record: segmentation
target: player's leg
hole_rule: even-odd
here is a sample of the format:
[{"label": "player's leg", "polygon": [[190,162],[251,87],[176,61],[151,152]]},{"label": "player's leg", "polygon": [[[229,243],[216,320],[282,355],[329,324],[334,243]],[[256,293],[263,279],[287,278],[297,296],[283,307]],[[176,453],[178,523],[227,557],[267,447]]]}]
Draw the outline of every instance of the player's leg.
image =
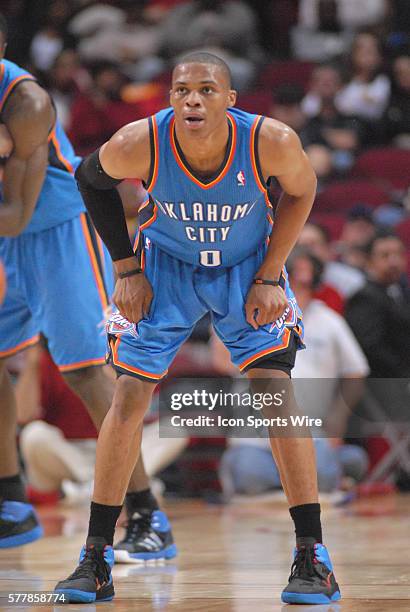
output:
[{"label": "player's leg", "polygon": [[[84,214],[43,234],[42,243],[43,251],[41,259],[44,272],[42,282],[45,288],[42,329],[47,337],[50,351],[54,360],[71,389],[82,399],[98,431],[112,403],[115,376],[109,376],[105,367],[106,339],[104,328],[104,316],[113,287],[112,264],[108,254],[87,218]],[[131,479],[126,504],[129,514],[129,520],[140,514],[153,518],[154,513],[160,513],[157,501],[151,492],[141,456]],[[145,536],[134,526],[131,533],[135,545]],[[160,558],[163,551],[155,550]],[[68,253],[65,245],[71,245]],[[47,266],[47,259],[52,261]]]},{"label": "player's leg", "polygon": [[[233,363],[251,379],[252,387],[260,392],[269,392],[273,394],[286,390],[285,407],[289,414],[298,413],[290,379],[290,373],[294,363],[297,348],[302,347],[300,313],[293,294],[288,285],[286,271],[282,274],[282,283],[288,298],[289,307],[280,320],[254,330],[246,321],[244,308],[246,298],[255,273],[261,264],[264,254],[264,248],[260,251],[229,270],[225,282],[228,289],[226,298],[231,307],[224,316],[214,313],[215,330],[230,352]],[[326,603],[340,599],[340,593],[334,577],[331,563],[326,549],[322,543],[320,516],[320,506],[318,502],[317,477],[314,445],[308,431],[301,431],[297,437],[294,430],[286,432],[281,426],[282,437],[271,436],[271,448],[290,507],[290,512],[296,528],[297,546],[289,584],[282,594],[283,602],[296,603]],[[265,406],[264,414],[271,417],[282,416],[274,412],[275,406]],[[221,306],[218,312],[225,312]]]},{"label": "player's leg", "polygon": [[[110,358],[119,377],[116,382],[112,405],[102,425],[97,445],[95,481],[88,536],[78,567],[68,578],[57,584],[56,591],[65,593],[72,601],[94,601],[112,598],[114,594],[110,569],[114,560],[112,544],[116,522],[120,513],[128,482],[140,451],[142,426],[144,415],[149,406],[154,388],[165,374],[180,345],[189,335],[195,322],[203,315],[203,306],[198,302],[196,310],[190,311],[191,320],[182,309],[175,308],[178,298],[174,285],[179,273],[183,272],[187,266],[181,266],[184,270],[179,270],[179,262],[174,264],[174,274],[169,268],[172,263],[167,258],[148,254],[146,273],[153,288],[154,298],[149,315],[136,326],[117,316],[112,318],[108,328],[111,352]],[[178,302],[185,306],[187,298],[188,283],[181,279],[179,283],[181,294]],[[168,320],[169,304],[174,305],[173,320]],[[168,528],[166,524],[158,524],[157,529],[159,534]],[[158,277],[160,269],[162,275],[160,283]]]},{"label": "player's leg", "polygon": [[[275,364],[274,356],[263,365],[273,369],[251,368],[246,374],[251,380],[255,389],[274,394],[278,392],[281,385],[286,391],[285,407],[281,412],[281,416],[287,419],[288,425],[276,430],[270,438],[273,457],[278,467],[282,483],[287,496],[291,516],[294,522],[296,537],[296,548],[289,583],[282,593],[282,600],[286,603],[305,603],[320,604],[340,600],[340,591],[333,573],[333,568],[326,548],[322,542],[322,530],[320,516],[320,505],[318,499],[318,490],[316,460],[314,444],[307,427],[296,431],[292,425],[289,417],[299,413],[288,373],[276,367],[283,367],[284,354],[282,352],[280,364]],[[264,416],[270,418],[277,416],[277,409],[272,406],[263,408]],[[289,360],[291,366],[294,361],[293,355]]]},{"label": "player's leg", "polygon": [[[145,470],[142,453],[140,454],[130,479],[125,500],[128,518],[127,533],[123,547],[119,545],[119,550],[138,547],[140,540],[147,536],[145,535],[147,519],[152,522],[154,512],[164,514],[160,511],[158,503],[151,490],[149,480]],[[99,431],[111,405],[114,392],[114,378],[106,371],[106,367],[96,366],[83,368],[63,373],[64,378],[71,388],[82,400],[86,406],[95,426]],[[156,558],[161,558],[161,551],[166,559],[166,553],[159,548],[155,553],[159,553]],[[128,559],[128,554],[118,554],[126,563]],[[138,529],[140,522],[139,517],[143,517],[143,525]]]},{"label": "player's leg", "polygon": [[23,270],[20,270],[20,279],[18,284],[18,272],[19,266],[17,240],[0,239],[1,258],[4,262],[8,280],[6,296],[0,308],[0,468],[0,548],[14,547],[34,541],[42,535],[42,530],[32,506],[27,503],[24,486],[21,480],[16,441],[17,428],[16,402],[12,382],[6,367],[6,359],[25,347],[37,342],[38,338],[33,320],[25,299],[23,284]]}]

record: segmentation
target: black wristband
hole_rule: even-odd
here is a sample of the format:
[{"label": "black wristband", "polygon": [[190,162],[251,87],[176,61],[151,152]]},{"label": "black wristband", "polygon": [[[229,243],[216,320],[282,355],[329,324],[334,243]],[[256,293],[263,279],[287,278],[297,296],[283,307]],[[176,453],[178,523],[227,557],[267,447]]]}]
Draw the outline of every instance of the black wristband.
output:
[{"label": "black wristband", "polygon": [[253,284],[265,285],[276,286],[280,286],[280,281],[264,279],[260,278],[256,278],[254,279],[253,280]]},{"label": "black wristband", "polygon": [[142,269],[140,268],[136,268],[125,272],[119,272],[118,275],[119,278],[122,279],[136,275],[142,273]]}]

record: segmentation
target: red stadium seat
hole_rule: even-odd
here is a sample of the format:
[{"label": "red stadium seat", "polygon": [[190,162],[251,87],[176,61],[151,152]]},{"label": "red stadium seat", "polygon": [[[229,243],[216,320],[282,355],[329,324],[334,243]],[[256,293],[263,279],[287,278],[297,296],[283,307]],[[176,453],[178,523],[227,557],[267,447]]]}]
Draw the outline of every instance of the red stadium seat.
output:
[{"label": "red stadium seat", "polygon": [[410,186],[410,151],[393,148],[380,148],[364,152],[357,160],[353,170],[353,176],[371,178],[381,183],[384,182],[389,184],[396,188],[406,188]]},{"label": "red stadium seat", "polygon": [[312,71],[315,65],[313,62],[291,60],[289,61],[275,62],[266,66],[262,71],[259,78],[259,83],[260,87],[272,89],[284,84],[296,84],[306,90],[310,80]]},{"label": "red stadium seat", "polygon": [[261,90],[255,90],[254,92],[250,92],[242,94],[238,96],[237,106],[241,109],[247,112],[263,115],[270,115],[270,109],[273,99],[271,94],[269,91]]},{"label": "red stadium seat", "polygon": [[322,192],[317,196],[314,209],[318,211],[339,212],[348,211],[356,204],[360,203],[375,207],[389,202],[389,195],[387,190],[369,181],[349,180],[350,181],[336,182],[331,184]]},{"label": "red stadium seat", "polygon": [[336,213],[325,213],[327,212],[317,213],[314,208],[311,215],[308,220],[311,222],[317,223],[324,227],[329,233],[330,237],[332,241],[337,240],[340,238],[344,224],[346,220],[345,215]]}]

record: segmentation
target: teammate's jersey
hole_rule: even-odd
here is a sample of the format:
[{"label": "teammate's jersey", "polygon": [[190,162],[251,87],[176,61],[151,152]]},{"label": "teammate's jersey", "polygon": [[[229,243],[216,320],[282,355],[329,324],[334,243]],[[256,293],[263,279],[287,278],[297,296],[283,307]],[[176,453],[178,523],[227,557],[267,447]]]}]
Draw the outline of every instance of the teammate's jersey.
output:
[{"label": "teammate's jersey", "polygon": [[[57,119],[49,136],[49,148],[48,165],[43,186],[30,222],[26,228],[25,233],[42,231],[73,218],[85,210],[83,202],[76,185],[73,174],[80,161],[79,157],[75,155],[74,150]],[[15,64],[7,60],[3,60],[0,64],[0,116],[10,94],[19,83],[26,80],[34,80],[33,76]]]},{"label": "teammate's jersey", "polygon": [[151,197],[140,212],[140,227],[144,236],[168,253],[188,263],[206,266],[233,266],[256,251],[269,235],[271,227],[270,206],[259,165],[257,153],[257,136],[263,117],[250,114],[232,107],[227,114],[229,138],[225,160],[216,175],[206,180],[197,177],[186,161],[175,137],[174,114],[172,109],[166,109],[149,118],[150,124],[153,158],[147,190]]}]

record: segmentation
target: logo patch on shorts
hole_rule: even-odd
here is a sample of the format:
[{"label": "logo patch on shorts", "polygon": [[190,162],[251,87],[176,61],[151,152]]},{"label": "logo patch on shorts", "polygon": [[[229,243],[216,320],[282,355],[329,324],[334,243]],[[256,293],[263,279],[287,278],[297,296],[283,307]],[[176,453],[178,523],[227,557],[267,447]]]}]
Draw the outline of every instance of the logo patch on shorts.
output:
[{"label": "logo patch on shorts", "polygon": [[106,330],[107,334],[118,336],[120,335],[129,334],[134,337],[138,339],[138,333],[136,328],[136,324],[130,322],[118,312],[111,316],[107,322]]},{"label": "logo patch on shorts", "polygon": [[296,301],[293,297],[288,300],[289,305],[282,316],[270,325],[269,332],[271,334],[276,328],[278,331],[278,338],[282,335],[286,327],[294,327],[297,322],[297,310]]}]

